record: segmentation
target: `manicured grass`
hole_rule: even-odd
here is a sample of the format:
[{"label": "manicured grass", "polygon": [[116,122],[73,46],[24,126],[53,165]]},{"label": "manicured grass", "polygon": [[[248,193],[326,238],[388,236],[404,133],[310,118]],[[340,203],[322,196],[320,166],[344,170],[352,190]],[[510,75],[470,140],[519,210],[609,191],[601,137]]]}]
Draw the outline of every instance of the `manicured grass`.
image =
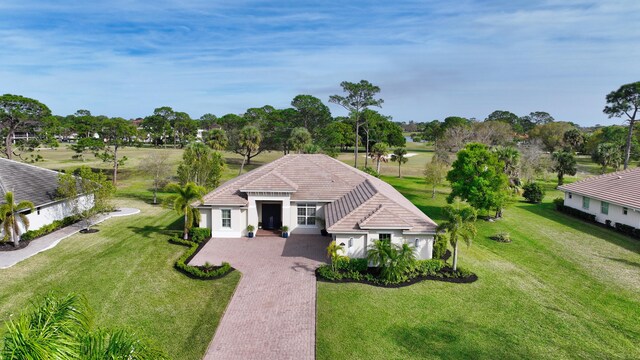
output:
[{"label": "manicured grass", "polygon": [[[142,213],[131,217],[113,218],[97,226],[100,231],[94,234],[78,234],[64,240],[56,247],[0,272],[0,323],[23,310],[33,298],[53,291],[63,294],[74,292],[85,295],[96,316],[96,325],[103,327],[127,327],[149,339],[159,348],[165,351],[174,359],[201,359],[241,276],[236,271],[223,278],[211,281],[190,279],[173,268],[173,263],[185,251],[184,247],[167,243],[168,236],[181,228],[180,216],[169,210],[152,206],[135,199],[119,199],[118,204],[125,206],[140,208]],[[0,329],[0,336],[4,330],[3,325]]]},{"label": "manicured grass", "polygon": [[[588,224],[555,211],[549,201],[561,193],[549,191],[544,204],[536,205],[519,202],[506,209],[504,219],[493,223],[482,221],[478,223],[479,233],[472,247],[461,247],[460,264],[478,274],[481,279],[473,284],[454,284],[430,281],[399,289],[385,289],[359,284],[318,283],[317,358],[389,359],[460,358],[640,358],[640,349],[637,345],[640,330],[640,242],[592,224]],[[436,221],[441,219],[440,209],[444,204],[444,194],[432,201],[422,179],[384,177]],[[488,238],[501,231],[510,232],[513,243],[498,243]]]}]

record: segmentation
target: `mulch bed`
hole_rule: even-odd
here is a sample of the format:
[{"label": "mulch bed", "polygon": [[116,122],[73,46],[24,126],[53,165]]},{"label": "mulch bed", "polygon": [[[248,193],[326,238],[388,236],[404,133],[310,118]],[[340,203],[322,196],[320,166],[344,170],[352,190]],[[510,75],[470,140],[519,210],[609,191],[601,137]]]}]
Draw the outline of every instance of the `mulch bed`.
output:
[{"label": "mulch bed", "polygon": [[[331,283],[358,283],[385,288],[400,288],[408,286],[427,280],[432,280],[446,282],[463,284],[472,283],[478,280],[478,277],[475,273],[465,278],[456,278],[432,276],[419,276],[402,283],[396,284],[382,284],[365,280],[367,279],[359,280],[348,279],[332,280],[326,279],[319,275],[317,268],[315,272],[317,281]],[[453,271],[450,267],[446,267],[441,270],[441,273]],[[374,268],[367,272],[377,276],[377,272]]]},{"label": "mulch bed", "polygon": [[21,240],[16,248],[12,242],[6,242],[0,243],[0,252],[5,252],[19,250],[25,248],[29,245],[30,241],[23,241]]}]

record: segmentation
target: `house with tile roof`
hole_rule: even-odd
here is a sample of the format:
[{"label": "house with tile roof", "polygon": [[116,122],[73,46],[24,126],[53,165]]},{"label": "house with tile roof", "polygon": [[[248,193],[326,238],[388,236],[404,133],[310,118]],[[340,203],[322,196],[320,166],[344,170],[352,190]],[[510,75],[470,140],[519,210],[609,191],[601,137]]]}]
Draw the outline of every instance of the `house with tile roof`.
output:
[{"label": "house with tile roof", "polygon": [[93,199],[92,195],[81,196],[76,199],[59,199],[56,194],[59,172],[16,161],[0,158],[0,204],[4,203],[4,197],[7,192],[13,192],[15,202],[28,201],[34,203],[35,211],[26,214],[30,223],[29,230],[36,230],[55,221],[72,215],[78,210],[82,211],[93,206]]},{"label": "house with tile roof", "polygon": [[414,247],[419,259],[431,258],[433,243],[437,224],[389,184],[328,156],[319,154],[290,154],[244,174],[225,183],[205,196],[197,207],[201,214],[200,227],[211,228],[213,237],[241,237],[247,234],[246,228],[249,224],[259,229],[276,230],[287,225],[291,234],[319,234],[324,230],[340,244],[344,244],[345,255],[352,257],[365,257],[367,250],[375,240],[387,240],[397,244],[408,243]]},{"label": "house with tile roof", "polygon": [[569,184],[557,188],[564,192],[564,205],[596,216],[596,222],[606,223],[608,219],[613,227],[617,223],[640,229],[640,167],[592,177]]}]

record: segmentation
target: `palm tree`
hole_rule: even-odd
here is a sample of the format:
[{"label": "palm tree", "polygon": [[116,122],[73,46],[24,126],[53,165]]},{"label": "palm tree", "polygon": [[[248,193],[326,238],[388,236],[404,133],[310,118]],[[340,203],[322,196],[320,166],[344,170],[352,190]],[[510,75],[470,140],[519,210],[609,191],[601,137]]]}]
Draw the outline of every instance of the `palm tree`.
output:
[{"label": "palm tree", "polygon": [[446,231],[449,235],[450,242],[454,249],[453,258],[453,271],[457,270],[457,266],[458,244],[459,240],[463,240],[469,247],[473,239],[477,234],[477,230],[474,224],[477,217],[477,213],[475,209],[469,206],[460,207],[460,203],[456,207],[448,204],[443,210],[444,216],[446,220],[438,226],[438,231]]},{"label": "palm tree", "polygon": [[519,193],[520,191],[519,164],[521,155],[519,151],[515,148],[510,146],[497,146],[494,150],[499,160],[504,163],[503,171],[509,179],[509,186],[511,190],[515,193]]},{"label": "palm tree", "polygon": [[376,240],[366,254],[369,261],[380,268],[382,278],[388,281],[396,283],[399,282],[405,278],[407,270],[412,266],[415,261],[415,253],[411,247],[406,243],[401,246],[393,244],[389,241]]},{"label": "palm tree", "polygon": [[245,163],[250,156],[251,153],[257,151],[259,148],[262,140],[262,136],[257,128],[253,126],[246,126],[240,131],[239,138],[239,144],[241,149],[243,149],[244,157],[239,171],[239,175],[242,173]]},{"label": "palm tree", "polygon": [[395,162],[398,162],[399,169],[399,173],[398,177],[402,178],[401,173],[401,165],[407,162],[408,160],[406,148],[402,147],[398,148],[396,148],[393,153],[391,160]]},{"label": "palm tree", "polygon": [[327,248],[327,257],[330,258],[333,271],[336,271],[336,267],[338,259],[342,256],[340,255],[344,250],[344,246],[340,245],[337,244],[335,240],[331,242]]},{"label": "palm tree", "polygon": [[378,174],[380,174],[380,165],[381,161],[386,162],[387,160],[386,156],[388,152],[388,146],[386,143],[382,142],[377,142],[379,143],[374,144],[370,151],[369,157],[370,155],[371,159],[376,161],[377,165],[376,169]]},{"label": "palm tree", "polygon": [[175,211],[179,214],[184,216],[184,233],[183,238],[187,241],[189,231],[193,226],[194,222],[200,222],[200,213],[192,204],[197,201],[201,201],[205,191],[204,187],[199,186],[192,182],[188,182],[184,187],[174,183],[168,185],[166,189],[168,192],[172,192],[176,194],[169,198],[169,200],[172,204]]},{"label": "palm tree", "polygon": [[206,144],[212,149],[218,151],[224,150],[228,144],[228,137],[223,129],[213,129],[207,132],[205,137],[206,139]]},{"label": "palm tree", "polygon": [[24,212],[26,210],[34,211],[34,204],[29,201],[20,201],[18,204],[14,203],[14,196],[12,192],[7,192],[5,195],[5,204],[0,205],[0,221],[3,225],[3,229],[5,233],[5,241],[8,237],[12,241],[15,247],[18,246],[20,239],[20,223],[22,223],[26,231],[29,227],[29,220]]},{"label": "palm tree", "polygon": [[48,295],[30,311],[22,314],[17,318],[9,320],[6,325],[7,329],[4,338],[4,346],[0,352],[0,358],[7,360],[36,359],[86,359],[90,360],[107,359],[134,359],[138,360],[155,359],[166,359],[165,355],[147,346],[147,344],[132,334],[121,330],[109,331],[92,329],[92,323],[91,310],[83,297],[73,294],[62,297]]}]

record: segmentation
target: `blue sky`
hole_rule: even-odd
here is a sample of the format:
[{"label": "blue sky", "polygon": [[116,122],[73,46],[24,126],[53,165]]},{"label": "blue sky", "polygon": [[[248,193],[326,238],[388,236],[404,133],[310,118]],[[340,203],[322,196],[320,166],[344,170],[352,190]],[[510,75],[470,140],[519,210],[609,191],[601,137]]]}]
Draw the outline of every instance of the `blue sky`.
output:
[{"label": "blue sky", "polygon": [[[558,120],[573,121],[584,125],[622,123],[621,119],[609,119],[602,113],[605,95],[623,84],[640,80],[640,0],[589,1],[569,0],[524,1],[470,0],[442,1],[208,1],[204,0],[108,1],[0,1],[0,92],[34,97],[48,105],[54,113],[64,115],[86,108],[93,113],[130,118],[149,115],[157,106],[170,106],[195,118],[205,114],[243,113],[247,108],[267,105],[285,108],[296,94],[311,94],[327,102],[329,95],[340,93],[339,82],[366,79],[381,87],[385,102],[381,112],[399,121],[441,119],[450,115],[483,118],[495,109],[509,110],[521,116],[533,111],[548,111]],[[332,106],[333,115],[345,115],[342,109]]]}]

